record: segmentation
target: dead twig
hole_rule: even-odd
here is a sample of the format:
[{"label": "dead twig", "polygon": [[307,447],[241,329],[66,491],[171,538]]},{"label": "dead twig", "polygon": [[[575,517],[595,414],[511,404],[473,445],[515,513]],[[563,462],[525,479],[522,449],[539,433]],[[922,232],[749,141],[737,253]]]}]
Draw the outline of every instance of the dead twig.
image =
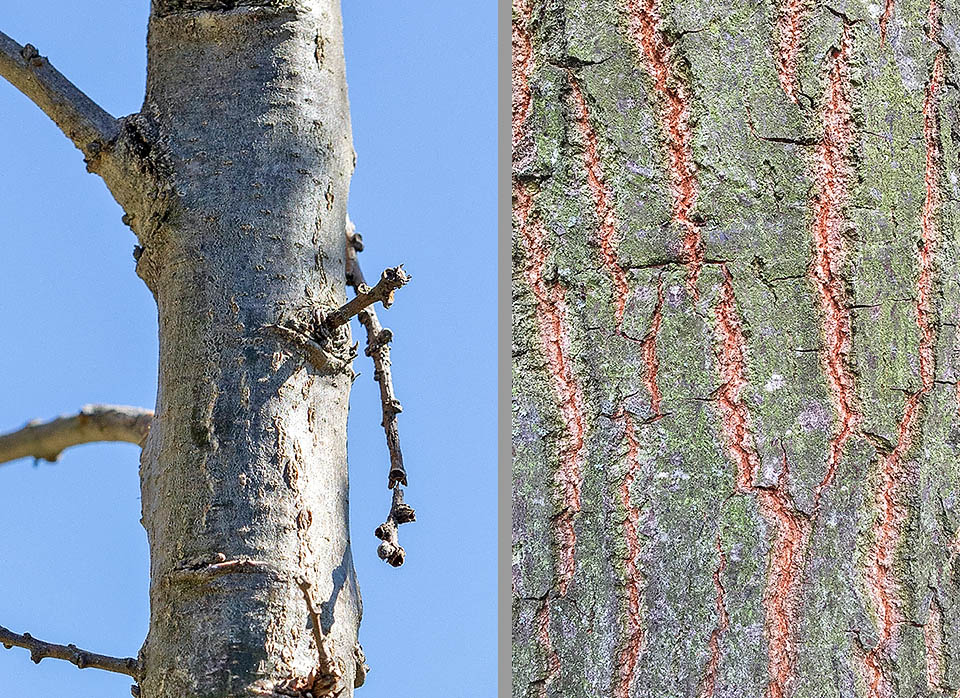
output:
[{"label": "dead twig", "polygon": [[45,658],[52,658],[64,660],[72,663],[81,669],[86,668],[93,668],[127,675],[139,681],[141,668],[139,662],[133,658],[118,658],[102,655],[77,648],[74,644],[62,645],[45,642],[32,637],[29,633],[17,634],[0,625],[0,642],[7,650],[15,646],[29,650],[32,662],[38,663]]},{"label": "dead twig", "polygon": [[52,462],[57,461],[62,451],[72,446],[93,442],[116,441],[134,443],[142,446],[150,427],[153,417],[152,411],[136,407],[101,405],[85,405],[77,415],[62,416],[46,422],[32,422],[20,429],[0,436],[0,464],[27,456]]}]

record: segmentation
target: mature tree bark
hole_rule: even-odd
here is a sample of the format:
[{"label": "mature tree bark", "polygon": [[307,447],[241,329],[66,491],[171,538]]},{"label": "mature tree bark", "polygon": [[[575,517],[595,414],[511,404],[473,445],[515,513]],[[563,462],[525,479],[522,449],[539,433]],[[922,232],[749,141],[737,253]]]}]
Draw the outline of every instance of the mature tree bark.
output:
[{"label": "mature tree bark", "polygon": [[[347,193],[354,162],[347,97],[339,0],[153,0],[149,22],[147,92],[141,112],[115,120],[65,79],[30,45],[22,46],[0,33],[0,73],[35,101],[83,151],[89,169],[103,177],[138,238],[137,271],[157,300],[159,324],[159,387],[155,414],[101,409],[31,427],[0,441],[0,455],[56,458],[64,447],[100,438],[145,441],[141,460],[142,510],[151,553],[150,631],[137,659],[110,659],[70,646],[53,645],[0,628],[0,643],[29,648],[36,660],[50,656],[130,674],[137,680],[134,695],[153,698],[277,695],[351,696],[366,672],[357,638],[361,607],[350,550],[347,497],[346,420],[354,354],[348,320],[358,312],[375,319],[370,303],[387,302],[408,277],[399,269],[389,270],[371,291],[353,263],[357,299],[345,304],[346,218]],[[390,487],[407,484],[401,460],[390,467]],[[390,562],[403,562],[394,524]],[[383,409],[394,417],[400,408],[396,398]]]},{"label": "mature tree bark", "polygon": [[940,0],[888,0],[884,6],[865,2],[643,0],[513,0],[514,423],[514,696],[581,696],[960,696],[960,342],[960,216],[957,57],[960,6]]}]

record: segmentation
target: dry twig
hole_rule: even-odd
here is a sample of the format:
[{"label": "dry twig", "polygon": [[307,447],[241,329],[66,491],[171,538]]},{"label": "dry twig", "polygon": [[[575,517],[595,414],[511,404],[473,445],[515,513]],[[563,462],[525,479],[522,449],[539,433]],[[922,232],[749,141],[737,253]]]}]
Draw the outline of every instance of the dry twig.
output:
[{"label": "dry twig", "polygon": [[86,405],[76,415],[59,417],[47,422],[31,422],[19,430],[0,436],[0,464],[27,456],[52,462],[57,461],[62,451],[69,447],[90,442],[115,441],[134,443],[142,446],[149,430],[153,415],[152,411],[136,407],[101,405]]},{"label": "dry twig", "polygon": [[[384,429],[390,458],[390,467],[388,477],[388,487],[393,490],[391,509],[385,522],[376,529],[375,535],[383,541],[378,548],[378,556],[396,568],[403,564],[405,553],[398,540],[398,525],[415,520],[415,513],[412,507],[404,503],[401,485],[406,486],[407,480],[399,438],[397,416],[403,409],[394,391],[390,365],[390,346],[393,336],[390,330],[382,327],[373,307],[369,305],[359,311],[358,318],[366,330],[367,338],[366,355],[371,357],[375,366],[374,377],[379,384],[382,410],[382,425]],[[362,238],[354,229],[353,224],[347,220],[346,271],[347,281],[359,295],[367,288],[358,259],[358,252],[363,250]]]},{"label": "dry twig", "polygon": [[139,662],[133,658],[116,658],[98,654],[80,649],[71,644],[61,645],[45,642],[32,637],[29,633],[18,634],[0,626],[0,642],[7,650],[15,646],[29,650],[33,662],[38,663],[45,658],[55,658],[71,662],[79,668],[93,668],[127,675],[139,680],[140,668]]}]

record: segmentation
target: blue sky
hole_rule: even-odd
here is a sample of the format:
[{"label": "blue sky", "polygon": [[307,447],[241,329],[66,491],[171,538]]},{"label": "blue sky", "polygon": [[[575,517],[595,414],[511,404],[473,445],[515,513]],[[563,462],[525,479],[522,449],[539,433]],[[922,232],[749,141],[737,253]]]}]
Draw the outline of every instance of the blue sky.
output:
[{"label": "blue sky", "polygon": [[[372,369],[361,352],[350,412],[351,506],[354,554],[365,606],[361,637],[372,671],[358,695],[465,698],[496,695],[496,3],[464,0],[457,2],[345,2],[344,9],[347,70],[358,164],[350,194],[350,212],[367,245],[361,259],[368,277],[401,261],[415,278],[381,320],[394,331],[394,383],[405,408],[399,425],[410,479],[407,500],[417,508],[419,521],[401,529],[408,562],[396,570],[378,560],[372,533],[390,504],[383,482],[387,460]],[[0,86],[0,432],[97,402],[154,406],[156,386],[156,319],[153,299],[133,271],[133,235],[121,222],[121,212],[97,177],[85,173],[81,155],[40,111],[4,82]],[[72,448],[57,465],[21,462],[0,466],[0,626],[118,656],[136,655],[147,629],[148,552],[140,518],[137,448],[123,443]],[[29,3],[2,3],[0,29],[22,43],[31,42],[64,73],[115,116],[137,111],[144,95],[147,0],[102,0],[96,3],[39,0]],[[35,667],[24,650],[0,651],[0,696],[42,696],[67,689],[74,698],[128,696],[129,679],[48,659]]]}]

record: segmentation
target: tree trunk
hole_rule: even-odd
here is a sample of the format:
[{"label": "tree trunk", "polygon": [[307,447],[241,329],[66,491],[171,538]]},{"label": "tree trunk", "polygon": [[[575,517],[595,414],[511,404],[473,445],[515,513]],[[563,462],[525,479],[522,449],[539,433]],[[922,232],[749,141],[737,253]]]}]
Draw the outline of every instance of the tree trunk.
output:
[{"label": "tree trunk", "polygon": [[960,358],[960,279],[957,55],[958,7],[933,0],[840,3],[625,0],[513,0],[514,423],[514,696],[845,696],[960,696]]},{"label": "tree trunk", "polygon": [[344,303],[346,202],[353,157],[344,70],[339,4],[336,0],[153,0],[149,26],[147,96],[141,113],[122,120],[120,137],[89,154],[90,167],[104,175],[140,241],[137,270],[157,298],[159,314],[159,386],[156,413],[141,460],[143,522],[151,548],[150,631],[141,653],[140,694],[145,698],[247,696],[279,693],[350,696],[363,675],[356,642],[360,603],[349,546],[345,420],[351,379],[349,326],[341,326],[326,342],[327,357],[306,353],[288,328],[308,325],[313,311],[334,309]]}]

